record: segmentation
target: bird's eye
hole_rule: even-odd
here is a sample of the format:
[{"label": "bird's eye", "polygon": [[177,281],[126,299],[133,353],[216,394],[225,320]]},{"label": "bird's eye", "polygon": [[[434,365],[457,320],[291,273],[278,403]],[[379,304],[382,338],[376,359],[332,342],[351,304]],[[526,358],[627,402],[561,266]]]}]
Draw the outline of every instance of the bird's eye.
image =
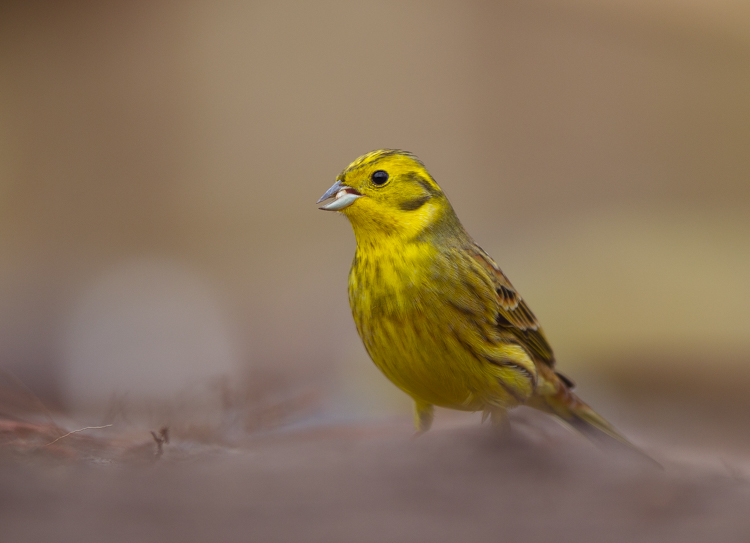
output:
[{"label": "bird's eye", "polygon": [[373,173],[371,177],[372,183],[377,186],[381,186],[385,184],[388,180],[389,176],[387,172],[383,170],[378,170]]}]

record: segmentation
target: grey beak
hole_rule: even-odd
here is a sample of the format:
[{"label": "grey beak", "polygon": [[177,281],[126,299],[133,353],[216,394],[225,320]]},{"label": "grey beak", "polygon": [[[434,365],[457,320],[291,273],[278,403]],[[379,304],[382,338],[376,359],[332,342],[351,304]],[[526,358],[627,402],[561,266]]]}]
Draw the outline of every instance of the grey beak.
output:
[{"label": "grey beak", "polygon": [[320,210],[339,211],[350,206],[354,201],[363,196],[350,187],[346,186],[339,179],[332,187],[327,190],[317,203],[320,203],[325,200],[330,198],[335,197],[333,201],[319,208]]},{"label": "grey beak", "polygon": [[340,180],[337,180],[320,198],[316,203],[316,205],[332,197],[342,188],[342,184]]}]

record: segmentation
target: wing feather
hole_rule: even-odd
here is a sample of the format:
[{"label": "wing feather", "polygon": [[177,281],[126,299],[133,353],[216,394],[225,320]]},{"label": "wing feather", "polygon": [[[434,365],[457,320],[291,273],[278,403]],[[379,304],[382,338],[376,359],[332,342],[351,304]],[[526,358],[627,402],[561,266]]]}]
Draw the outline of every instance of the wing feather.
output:
[{"label": "wing feather", "polygon": [[555,361],[553,352],[536,318],[524,301],[498,266],[488,254],[476,244],[471,244],[472,256],[489,271],[494,283],[498,304],[498,312],[496,318],[497,327],[515,336],[521,344],[525,346],[532,356],[550,367],[554,367]]}]

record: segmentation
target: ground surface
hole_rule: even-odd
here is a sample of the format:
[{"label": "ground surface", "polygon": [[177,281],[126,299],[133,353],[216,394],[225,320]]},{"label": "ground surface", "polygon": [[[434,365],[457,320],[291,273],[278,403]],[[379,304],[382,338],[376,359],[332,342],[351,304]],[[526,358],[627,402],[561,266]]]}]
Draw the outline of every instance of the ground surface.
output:
[{"label": "ground surface", "polygon": [[649,451],[666,467],[663,471],[631,455],[596,449],[582,438],[554,425],[540,425],[536,419],[530,424],[517,420],[511,438],[497,439],[486,426],[463,424],[439,428],[415,440],[404,423],[350,426],[330,426],[277,431],[253,437],[239,447],[207,446],[172,438],[160,459],[155,457],[156,444],[145,439],[138,445],[103,445],[78,434],[66,438],[77,453],[53,447],[22,450],[12,443],[0,461],[0,523],[3,541],[212,542],[250,541],[359,542],[551,541],[670,542],[750,540],[750,463],[708,455],[693,455],[675,450]]}]

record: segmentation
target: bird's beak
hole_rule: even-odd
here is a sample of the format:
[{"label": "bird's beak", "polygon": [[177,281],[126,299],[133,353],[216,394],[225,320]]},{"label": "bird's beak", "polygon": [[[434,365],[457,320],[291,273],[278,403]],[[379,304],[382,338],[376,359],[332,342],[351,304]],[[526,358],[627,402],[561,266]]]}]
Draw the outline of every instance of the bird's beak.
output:
[{"label": "bird's beak", "polygon": [[319,208],[320,210],[339,211],[349,206],[357,199],[364,196],[352,188],[345,185],[339,180],[331,186],[316,203],[320,203],[330,198],[335,197],[333,201]]}]

